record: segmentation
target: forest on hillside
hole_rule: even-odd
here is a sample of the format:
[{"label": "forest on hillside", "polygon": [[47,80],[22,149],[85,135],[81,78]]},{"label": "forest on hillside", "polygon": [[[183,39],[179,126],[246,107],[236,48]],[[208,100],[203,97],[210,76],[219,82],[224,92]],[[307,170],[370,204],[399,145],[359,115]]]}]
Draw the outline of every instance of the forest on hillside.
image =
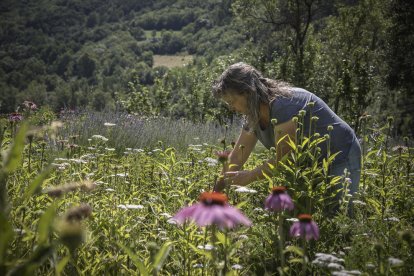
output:
[{"label": "forest on hillside", "polygon": [[[413,113],[414,8],[408,0],[308,0],[294,1],[290,0],[266,1],[231,0],[219,1],[215,0],[101,1],[94,0],[76,1],[61,0],[19,1],[3,0],[0,5],[0,113],[6,114],[17,110],[23,101],[29,100],[55,111],[66,109],[121,110],[144,116],[186,117],[196,122],[211,120],[225,121],[233,117],[210,94],[211,83],[229,64],[239,61],[251,63],[269,77],[284,80],[314,92],[328,102],[333,109],[358,129],[361,116],[372,115],[381,120],[393,115],[399,134],[411,134],[414,128]],[[161,55],[187,54],[195,57],[193,63],[181,68],[152,67],[154,54]]]}]

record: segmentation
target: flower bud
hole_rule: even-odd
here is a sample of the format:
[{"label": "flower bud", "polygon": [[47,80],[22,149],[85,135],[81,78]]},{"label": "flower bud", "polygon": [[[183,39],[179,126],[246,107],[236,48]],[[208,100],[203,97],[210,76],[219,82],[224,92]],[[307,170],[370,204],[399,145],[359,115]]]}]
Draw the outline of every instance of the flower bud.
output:
[{"label": "flower bud", "polygon": [[73,255],[75,251],[81,244],[85,239],[85,230],[83,225],[78,221],[68,221],[64,219],[58,222],[56,226],[57,233],[62,244],[66,246]]}]

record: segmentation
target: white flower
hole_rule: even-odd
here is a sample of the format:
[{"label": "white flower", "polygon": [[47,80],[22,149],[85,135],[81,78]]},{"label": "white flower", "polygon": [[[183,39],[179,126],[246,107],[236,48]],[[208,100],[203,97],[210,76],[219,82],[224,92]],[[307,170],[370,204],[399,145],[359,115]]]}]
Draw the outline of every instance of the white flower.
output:
[{"label": "white flower", "polygon": [[145,206],[139,205],[129,204],[123,205],[125,204],[121,204],[117,206],[118,208],[125,209],[143,209],[144,207]]},{"label": "white flower", "polygon": [[384,221],[397,222],[401,221],[397,218],[395,217],[388,217],[390,218],[385,218]]},{"label": "white flower", "polygon": [[324,262],[331,263],[344,263],[344,260],[336,257],[336,256],[330,254],[322,253],[316,253],[315,256],[317,257],[315,258]]},{"label": "white flower", "polygon": [[201,245],[197,246],[198,249],[203,249],[207,251],[209,251],[215,248],[214,247],[214,246],[210,244],[208,244],[204,245],[205,246]]},{"label": "white flower", "polygon": [[243,186],[236,186],[234,187],[239,187],[235,189],[235,192],[242,193],[257,193],[257,191],[256,190],[247,188]]},{"label": "white flower", "polygon": [[88,162],[82,159],[70,159],[69,161],[79,164],[87,164]]},{"label": "white flower", "polygon": [[26,233],[26,231],[24,229],[16,228],[15,227],[14,232],[17,234],[22,235]]},{"label": "white flower", "polygon": [[333,270],[343,270],[344,268],[343,266],[337,263],[329,263],[327,266],[328,269]]},{"label": "white flower", "polygon": [[356,270],[350,270],[352,271],[344,270],[340,270],[342,271],[337,271],[332,273],[332,275],[337,276],[346,276],[357,275],[361,275],[362,273],[360,271]]},{"label": "white flower", "polygon": [[366,263],[366,268],[370,269],[374,269],[376,266],[374,264],[370,263]]},{"label": "white flower", "polygon": [[189,147],[197,147],[195,148],[199,147],[203,147],[202,146],[201,144],[189,144]]},{"label": "white flower", "polygon": [[115,148],[105,148],[105,150],[111,152],[115,151]]},{"label": "white flower", "polygon": [[115,175],[110,175],[113,176],[116,177],[114,176],[123,177],[128,177],[128,173],[119,173]]},{"label": "white flower", "polygon": [[293,222],[297,222],[300,221],[296,218],[287,218],[286,221]]},{"label": "white flower", "polygon": [[170,214],[166,213],[161,213],[160,215],[168,219],[172,217]]},{"label": "white flower", "polygon": [[94,135],[93,134],[92,139],[100,140],[105,142],[109,140],[109,139],[101,135]]},{"label": "white flower", "polygon": [[67,161],[70,159],[64,158],[56,158],[53,160],[58,161]]},{"label": "white flower", "polygon": [[397,258],[391,257],[390,258],[389,256],[388,261],[391,267],[399,266],[403,265],[404,262],[401,260]]},{"label": "white flower", "polygon": [[357,275],[361,275],[361,272],[357,270],[340,270],[342,271],[338,271],[332,272],[332,275],[337,276],[348,276]]},{"label": "white flower", "polygon": [[177,224],[177,221],[175,219],[171,218],[167,220],[167,223],[175,225]]},{"label": "white flower", "polygon": [[232,266],[232,269],[235,270],[240,270],[244,267],[238,264],[236,264]]},{"label": "white flower", "polygon": [[116,191],[115,190],[111,188],[107,188],[106,190],[105,188],[105,191],[112,192]]},{"label": "white flower", "polygon": [[218,160],[210,157],[206,157],[204,160],[207,164],[207,165],[212,167],[213,166],[219,165],[218,164]]},{"label": "white flower", "polygon": [[116,124],[112,123],[105,122],[104,125],[104,126],[113,127],[111,126],[116,126]]}]

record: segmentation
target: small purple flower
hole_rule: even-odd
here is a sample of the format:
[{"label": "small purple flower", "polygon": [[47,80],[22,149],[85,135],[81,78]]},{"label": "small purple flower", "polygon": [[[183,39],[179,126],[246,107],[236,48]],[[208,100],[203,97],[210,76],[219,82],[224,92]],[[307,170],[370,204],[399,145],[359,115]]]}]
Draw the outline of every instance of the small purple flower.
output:
[{"label": "small purple flower", "polygon": [[200,202],[192,205],[192,206],[182,208],[173,218],[176,221],[181,224],[188,220],[192,220],[200,227],[211,225],[217,225],[221,229],[233,229],[237,224],[242,224],[247,226],[251,226],[251,221],[246,217],[237,209],[228,204],[226,195],[218,192],[205,192],[200,195],[199,200]]},{"label": "small purple flower", "polygon": [[9,121],[12,122],[17,122],[22,120],[23,118],[23,117],[20,113],[14,112],[15,113],[11,113],[9,116]]},{"label": "small purple flower", "polygon": [[312,216],[308,214],[302,214],[298,216],[299,221],[294,223],[293,224],[290,229],[290,235],[294,237],[303,237],[307,239],[305,240],[315,239],[315,240],[319,239],[319,229],[317,224],[312,220]]},{"label": "small purple flower", "polygon": [[265,202],[265,209],[268,210],[275,212],[280,212],[286,210],[292,210],[294,209],[294,205],[291,198],[286,191],[286,187],[282,186],[277,186],[279,187],[273,187],[272,192],[266,199]]}]

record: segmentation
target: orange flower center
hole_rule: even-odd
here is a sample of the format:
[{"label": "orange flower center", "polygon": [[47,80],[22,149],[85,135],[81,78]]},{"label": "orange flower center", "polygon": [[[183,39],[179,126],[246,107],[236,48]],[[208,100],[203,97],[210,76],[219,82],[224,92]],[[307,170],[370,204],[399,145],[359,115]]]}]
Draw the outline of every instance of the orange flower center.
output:
[{"label": "orange flower center", "polygon": [[278,187],[273,187],[272,189],[272,193],[275,194],[280,194],[286,192],[287,188],[283,186],[276,186]]},{"label": "orange flower center", "polygon": [[199,200],[199,201],[207,205],[224,205],[228,200],[226,195],[222,193],[216,192],[204,192],[200,195]]},{"label": "orange flower center", "polygon": [[299,221],[304,222],[308,222],[312,221],[312,216],[308,214],[300,214],[298,217]]}]

